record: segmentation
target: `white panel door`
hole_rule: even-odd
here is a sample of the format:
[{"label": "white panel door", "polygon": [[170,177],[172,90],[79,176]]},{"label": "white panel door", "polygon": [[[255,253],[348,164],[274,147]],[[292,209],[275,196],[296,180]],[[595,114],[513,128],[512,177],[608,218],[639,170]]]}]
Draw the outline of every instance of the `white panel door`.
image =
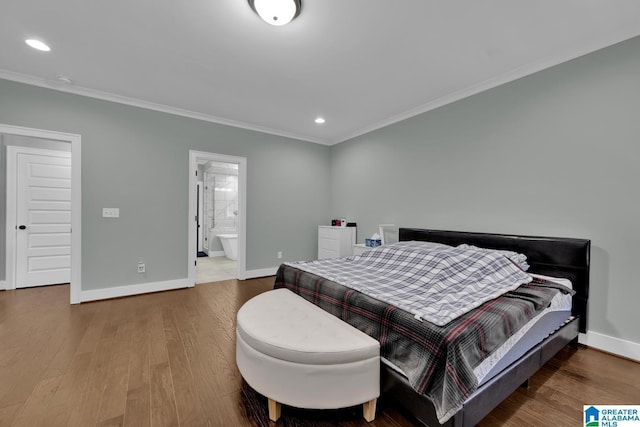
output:
[{"label": "white panel door", "polygon": [[35,154],[17,153],[17,159],[16,216],[17,220],[16,255],[16,287],[21,288],[70,282],[71,252],[71,162],[70,153],[64,152],[50,151],[50,154]]}]

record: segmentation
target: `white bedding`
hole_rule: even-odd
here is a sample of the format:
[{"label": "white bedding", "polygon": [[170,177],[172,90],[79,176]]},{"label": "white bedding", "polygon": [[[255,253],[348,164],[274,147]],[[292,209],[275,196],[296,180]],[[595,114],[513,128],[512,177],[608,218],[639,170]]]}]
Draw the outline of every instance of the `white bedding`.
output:
[{"label": "white bedding", "polygon": [[465,248],[428,244],[424,242],[409,241],[380,246],[355,257],[286,263],[291,266],[325,278],[412,313],[416,318],[426,320],[441,327],[488,301],[531,281],[531,276],[524,272],[504,256],[494,251],[476,248]]}]

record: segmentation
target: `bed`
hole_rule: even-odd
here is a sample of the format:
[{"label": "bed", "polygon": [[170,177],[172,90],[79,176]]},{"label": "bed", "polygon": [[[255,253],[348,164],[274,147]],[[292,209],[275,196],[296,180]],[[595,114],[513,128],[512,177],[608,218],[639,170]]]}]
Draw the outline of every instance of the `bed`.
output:
[{"label": "bed", "polygon": [[[382,365],[382,395],[408,410],[420,423],[430,426],[471,426],[477,423],[567,344],[577,343],[578,333],[586,331],[590,246],[590,240],[580,239],[521,236],[405,228],[401,228],[398,235],[401,242],[433,242],[454,246],[465,244],[483,248],[507,250],[525,254],[530,267],[528,272],[569,279],[575,293],[568,297],[570,304],[561,311],[554,312],[556,319],[546,326],[549,330],[536,338],[534,333],[526,346],[504,351],[505,356],[479,379],[476,371],[470,372],[476,365],[462,367],[461,371],[449,372],[449,359],[444,362],[437,358],[424,357],[419,347],[412,346],[417,340],[428,346],[439,339],[432,329],[448,337],[452,330],[465,330],[462,338],[455,337],[460,346],[468,348],[466,334],[485,337],[484,332],[474,333],[475,327],[447,326],[439,327],[420,320],[411,313],[341,285],[323,275],[311,273],[294,264],[281,266],[277,274],[275,287],[286,287],[379,340],[385,349],[388,363]],[[403,358],[413,351],[418,352],[420,365],[415,370],[420,373],[428,372],[430,376],[414,378],[413,369]],[[462,324],[478,312],[491,311],[506,298],[500,297],[461,317]],[[460,356],[454,346],[436,352],[454,360],[466,361],[467,355]],[[539,309],[517,327],[535,318],[551,305],[550,299],[541,301]],[[414,337],[411,345],[398,344],[399,338]],[[492,354],[497,353],[496,347],[489,347]],[[447,395],[444,404],[439,394]],[[494,305],[490,310],[485,308],[489,303]],[[530,328],[540,335],[539,328]],[[530,287],[538,292],[536,284]],[[519,295],[522,288],[518,288],[515,293]]]}]

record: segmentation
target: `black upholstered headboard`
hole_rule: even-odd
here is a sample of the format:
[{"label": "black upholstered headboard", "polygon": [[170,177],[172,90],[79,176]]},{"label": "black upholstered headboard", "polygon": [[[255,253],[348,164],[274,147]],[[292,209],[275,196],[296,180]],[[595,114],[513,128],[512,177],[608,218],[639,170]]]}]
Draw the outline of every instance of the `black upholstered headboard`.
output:
[{"label": "black upholstered headboard", "polygon": [[587,325],[587,304],[589,292],[590,240],[584,239],[526,236],[436,230],[409,228],[399,228],[399,241],[425,241],[441,243],[455,246],[464,243],[484,248],[509,250],[525,254],[530,267],[529,272],[570,279],[576,292],[573,298],[572,314],[580,317],[579,324],[580,332],[586,333]]}]

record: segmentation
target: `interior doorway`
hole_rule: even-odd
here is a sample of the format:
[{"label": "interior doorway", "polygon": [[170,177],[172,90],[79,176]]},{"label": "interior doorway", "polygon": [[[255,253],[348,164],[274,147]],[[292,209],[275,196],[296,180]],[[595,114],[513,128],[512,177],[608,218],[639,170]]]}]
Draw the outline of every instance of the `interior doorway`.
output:
[{"label": "interior doorway", "polygon": [[[190,286],[200,283],[235,278],[245,280],[246,273],[246,158],[191,150],[189,158],[189,220],[188,253],[189,282]],[[212,280],[205,278],[210,276]]]},{"label": "interior doorway", "polygon": [[[20,139],[20,145],[29,148],[37,147],[44,148],[49,144],[69,144],[72,168],[70,174],[70,249],[65,249],[69,252],[70,272],[70,303],[75,304],[81,302],[81,136],[53,131],[29,128],[0,124],[0,136],[2,140],[3,155],[5,143],[12,145],[11,140]],[[8,290],[16,288],[16,277],[19,259],[16,255],[19,243],[18,231],[25,231],[19,227],[24,225],[26,230],[29,224],[19,224],[16,206],[13,201],[10,206],[5,196],[4,223],[4,279],[0,281],[0,287]],[[11,160],[7,155],[4,179],[10,179],[11,172],[17,165],[12,154]],[[39,260],[40,267],[56,267],[53,258]],[[14,182],[7,182],[7,193],[12,192],[16,195],[17,189]]]},{"label": "interior doorway", "polygon": [[15,288],[21,288],[69,283],[71,262],[71,176],[72,168],[70,151],[64,151],[8,145],[6,149],[7,161],[7,193],[6,202],[7,210],[14,209],[16,222],[15,233],[15,257]]},{"label": "interior doorway", "polygon": [[234,163],[206,160],[198,160],[198,176],[200,187],[202,191],[199,195],[202,199],[202,212],[198,214],[198,237],[202,237],[202,249],[198,251],[196,284],[222,281],[237,278],[238,238],[238,217],[239,211],[238,188],[238,175],[239,165]]}]

